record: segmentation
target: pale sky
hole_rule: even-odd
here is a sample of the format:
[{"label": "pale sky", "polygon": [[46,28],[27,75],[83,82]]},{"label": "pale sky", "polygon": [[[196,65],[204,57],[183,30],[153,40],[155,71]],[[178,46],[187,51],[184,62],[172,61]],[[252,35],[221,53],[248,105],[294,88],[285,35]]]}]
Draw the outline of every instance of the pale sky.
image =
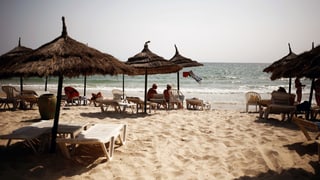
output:
[{"label": "pale sky", "polygon": [[291,43],[292,50],[298,54],[311,49],[312,41],[316,45],[320,44],[320,0],[315,0],[86,0],[0,0],[0,54],[4,54],[18,45],[18,40],[21,36],[21,45],[35,49],[61,35],[62,27],[61,17],[65,15],[68,34],[71,38],[116,57],[123,62],[138,53],[143,49],[144,42],[150,40],[149,49],[153,52],[167,59],[171,58],[175,54],[174,43],[182,55],[201,62],[253,62],[270,63],[281,58],[289,52],[287,43]]}]

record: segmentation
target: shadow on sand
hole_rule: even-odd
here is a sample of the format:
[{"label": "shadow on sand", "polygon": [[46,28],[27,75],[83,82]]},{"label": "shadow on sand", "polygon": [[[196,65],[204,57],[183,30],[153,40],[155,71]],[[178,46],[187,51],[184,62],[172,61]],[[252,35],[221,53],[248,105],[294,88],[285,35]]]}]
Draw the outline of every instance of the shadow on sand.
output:
[{"label": "shadow on sand", "polygon": [[109,112],[86,112],[80,113],[81,116],[91,118],[96,118],[100,119],[109,118],[119,119],[128,118],[133,118],[133,119],[137,118],[141,118],[154,115],[154,113],[150,114],[144,113],[133,114],[127,113],[120,113],[112,111],[107,111]]},{"label": "shadow on sand", "polygon": [[236,180],[290,180],[294,179],[305,180],[315,180],[320,178],[319,169],[319,163],[317,162],[310,162],[310,164],[315,170],[316,171],[315,174],[308,172],[303,169],[299,168],[293,168],[285,170],[279,173],[271,170],[267,171],[269,172],[262,173],[258,175],[253,177],[245,176],[240,177],[235,179]]},{"label": "shadow on sand", "polygon": [[262,118],[257,117],[255,121],[253,122],[260,123],[273,126],[278,127],[287,128],[285,129],[295,130],[299,131],[299,129],[297,125],[291,121],[290,120],[286,120],[282,121],[278,119],[272,118],[270,118],[266,120]]},{"label": "shadow on sand", "polygon": [[103,154],[100,149],[93,146],[86,146],[77,148],[76,154],[72,155],[72,159],[67,159],[63,157],[59,150],[56,151],[56,153],[42,152],[35,154],[31,148],[25,146],[23,142],[17,142],[8,147],[0,146],[0,179],[44,179],[44,178],[48,180],[59,179],[63,177],[71,177],[75,176],[80,175],[89,171],[98,165],[109,161],[104,157],[100,154]]},{"label": "shadow on sand", "polygon": [[[268,172],[262,173],[254,177],[244,176],[237,178],[237,180],[249,180],[262,179],[271,180],[296,179],[308,180],[313,179],[320,179],[320,162],[316,161],[310,161],[309,163],[313,168],[315,172],[314,174],[300,168],[292,168],[279,172],[281,173],[270,170]],[[300,156],[307,155],[312,156],[317,154],[317,146],[316,142],[310,143],[297,142],[297,143],[285,145],[284,147],[290,149],[288,150],[296,151]],[[296,124],[291,121],[286,120],[282,121],[278,120],[280,119],[270,118],[267,120],[258,118],[254,121],[257,123],[261,123],[272,126],[284,128],[292,130],[300,131],[300,130]]]}]

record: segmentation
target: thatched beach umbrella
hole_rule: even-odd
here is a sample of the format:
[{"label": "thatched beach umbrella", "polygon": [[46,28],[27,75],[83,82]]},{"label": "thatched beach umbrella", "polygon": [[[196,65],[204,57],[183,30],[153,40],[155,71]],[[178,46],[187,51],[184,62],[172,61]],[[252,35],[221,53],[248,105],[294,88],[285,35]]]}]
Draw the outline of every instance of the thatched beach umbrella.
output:
[{"label": "thatched beach umbrella", "polygon": [[[278,79],[284,77],[305,77],[310,78],[312,82],[311,84],[309,100],[309,104],[311,107],[312,98],[313,94],[314,80],[315,78],[319,77],[319,72],[316,71],[320,64],[320,63],[316,63],[318,62],[317,58],[320,54],[320,45],[315,48],[314,47],[314,43],[312,43],[312,49],[309,51],[300,54],[295,58],[293,59],[284,66],[273,71],[271,78],[273,80]],[[309,118],[309,112],[307,112],[307,118]]]},{"label": "thatched beach umbrella", "polygon": [[[283,68],[286,68],[287,64],[289,63],[297,57],[297,55],[296,54],[292,52],[291,48],[290,43],[288,43],[289,49],[289,53],[287,55],[276,61],[264,69],[263,68],[263,72],[272,73],[271,79],[274,80],[273,78],[276,78],[273,76],[280,76],[275,79],[277,79],[283,77],[277,72],[282,72]],[[291,93],[291,87],[292,77],[290,73],[287,78],[289,78],[289,93]],[[280,70],[282,71],[279,71]]]},{"label": "thatched beach umbrella", "polygon": [[46,76],[59,76],[57,95],[57,102],[52,131],[51,152],[54,152],[56,144],[55,142],[59,120],[61,98],[63,82],[63,77],[74,77],[98,74],[104,75],[108,74],[112,75],[121,74],[128,74],[133,73],[133,69],[111,55],[103,53],[97,50],[75,40],[68,36],[64,18],[62,16],[63,26],[62,35],[48,43],[43,45],[24,58],[23,57],[23,62],[15,67],[15,71],[10,75],[33,76],[37,76],[41,77]]},{"label": "thatched beach umbrella", "polygon": [[300,54],[295,58],[294,58],[286,63],[286,64],[278,68],[274,69],[271,76],[271,80],[280,79],[280,78],[297,77],[303,77],[303,74],[301,74],[311,67],[311,61],[316,55],[320,50],[319,46],[315,48],[314,47],[314,43],[312,43],[312,48],[311,50]]},{"label": "thatched beach umbrella", "polygon": [[[14,65],[18,63],[22,60],[21,59],[22,56],[32,52],[32,49],[24,46],[21,46],[21,39],[19,36],[18,46],[14,48],[8,52],[0,56],[0,76],[2,77],[6,77],[8,73],[12,73],[7,69],[13,68],[16,66]],[[23,79],[24,78],[20,77],[20,89],[21,93],[23,89]]]},{"label": "thatched beach umbrella", "polygon": [[145,75],[145,86],[144,101],[145,105],[144,107],[144,111],[146,114],[147,88],[147,76],[150,74],[165,74],[170,73],[177,72],[182,69],[182,67],[171,62],[170,62],[162,57],[161,57],[149,50],[148,45],[149,42],[150,44],[150,41],[146,41],[148,42],[145,42],[143,50],[139,53],[132,57],[128,58],[128,61],[125,63],[137,69],[137,71],[136,75]]},{"label": "thatched beach umbrella", "polygon": [[314,78],[320,78],[320,55],[319,55],[317,56],[316,56],[312,59],[310,68],[305,70],[306,71],[302,72],[302,76],[304,76],[311,79]]},{"label": "thatched beach umbrella", "polygon": [[298,56],[299,60],[300,60],[299,63],[296,64],[295,69],[297,69],[301,68],[301,70],[298,76],[303,77],[305,77],[311,79],[311,84],[309,100],[309,104],[311,107],[312,98],[313,94],[314,84],[316,78],[320,78],[320,45],[314,48],[314,42],[312,45],[312,49],[309,51],[305,52]]},{"label": "thatched beach umbrella", "polygon": [[[176,45],[174,45],[175,47],[175,54],[169,61],[175,64],[179,65],[184,68],[185,67],[190,67],[203,66],[203,64],[193,60],[189,58],[187,58],[181,55],[180,54]],[[179,70],[177,73],[177,87],[179,91],[180,89],[179,74]]]},{"label": "thatched beach umbrella", "polygon": [[302,76],[309,78],[319,78],[320,76],[320,74],[318,70],[320,70],[320,58],[319,60],[320,54],[320,45],[319,45],[316,47],[315,48],[313,43],[311,50],[303,53],[300,55],[298,57],[300,61],[296,64],[294,68],[296,69],[301,68],[302,70],[299,75]]}]

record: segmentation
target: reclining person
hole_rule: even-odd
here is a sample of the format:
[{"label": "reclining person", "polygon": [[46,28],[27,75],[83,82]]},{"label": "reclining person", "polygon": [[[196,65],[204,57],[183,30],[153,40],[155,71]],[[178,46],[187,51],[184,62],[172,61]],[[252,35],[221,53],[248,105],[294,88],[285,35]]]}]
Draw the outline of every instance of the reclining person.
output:
[{"label": "reclining person", "polygon": [[93,102],[95,107],[99,106],[96,104],[96,100],[99,98],[103,97],[101,92],[96,93],[98,94],[92,93],[92,97],[91,97],[89,105],[91,105],[92,101]]}]

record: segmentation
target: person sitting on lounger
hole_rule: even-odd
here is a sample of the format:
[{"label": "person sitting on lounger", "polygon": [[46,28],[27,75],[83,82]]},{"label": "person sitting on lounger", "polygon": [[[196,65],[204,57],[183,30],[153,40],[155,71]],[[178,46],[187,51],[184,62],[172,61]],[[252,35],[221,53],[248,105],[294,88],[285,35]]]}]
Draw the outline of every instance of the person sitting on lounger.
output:
[{"label": "person sitting on lounger", "polygon": [[166,88],[163,93],[164,95],[164,97],[166,101],[167,102],[169,107],[171,106],[172,108],[176,102],[176,105],[177,103],[178,109],[183,109],[183,107],[182,103],[179,99],[175,98],[174,97],[174,96],[171,89],[172,89],[171,85],[168,84],[167,86],[167,90]]},{"label": "person sitting on lounger", "polygon": [[157,94],[157,89],[156,91],[157,87],[157,84],[153,84],[151,88],[148,90],[147,94],[147,98],[148,102],[152,97],[153,99],[153,95],[156,94]]},{"label": "person sitting on lounger", "polygon": [[279,87],[277,91],[278,92],[280,92],[287,93],[286,89],[283,87]]}]

